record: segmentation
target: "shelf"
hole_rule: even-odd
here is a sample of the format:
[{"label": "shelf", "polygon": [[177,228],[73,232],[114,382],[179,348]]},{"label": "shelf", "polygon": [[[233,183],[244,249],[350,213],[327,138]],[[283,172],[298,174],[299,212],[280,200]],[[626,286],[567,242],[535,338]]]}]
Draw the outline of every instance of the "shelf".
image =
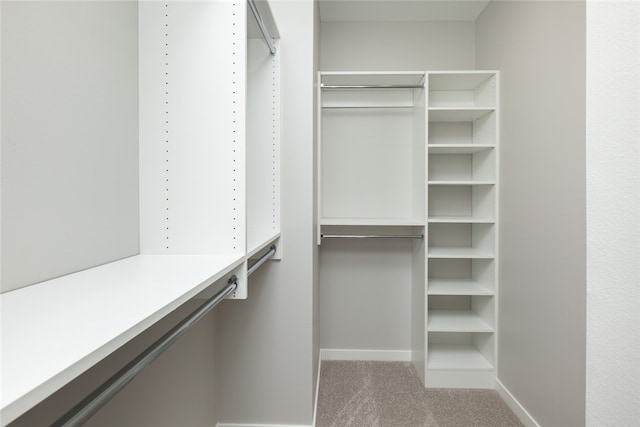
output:
[{"label": "shelf", "polygon": [[280,232],[274,232],[270,234],[263,236],[263,238],[252,243],[253,244],[248,244],[247,253],[246,258],[251,258],[257,253],[269,246],[273,243],[280,238]]},{"label": "shelf", "polygon": [[477,348],[469,344],[429,344],[428,349],[428,363],[427,368],[430,370],[494,370],[493,366],[480,352]]},{"label": "shelf", "polygon": [[472,248],[452,248],[434,247],[430,247],[428,253],[428,258],[449,258],[480,259],[493,259],[494,255],[490,252],[478,249]]},{"label": "shelf", "polygon": [[496,75],[495,71],[477,71],[457,71],[453,72],[447,71],[435,71],[429,72],[429,91],[471,91],[476,89],[489,79]]},{"label": "shelf", "polygon": [[495,181],[463,180],[465,181],[439,180],[429,180],[427,185],[434,186],[466,186],[489,185],[495,185]]},{"label": "shelf", "polygon": [[428,324],[427,328],[429,332],[493,332],[493,328],[487,323],[472,311],[464,310],[430,310],[428,317]]},{"label": "shelf", "polygon": [[484,151],[494,149],[496,145],[486,144],[428,144],[428,148],[429,154],[473,154]]},{"label": "shelf", "polygon": [[428,223],[432,224],[443,223],[455,223],[462,224],[469,223],[467,224],[477,223],[481,223],[490,224],[495,223],[494,218],[484,217],[458,216],[430,216],[428,219]]},{"label": "shelf", "polygon": [[430,107],[428,110],[428,118],[429,122],[472,122],[479,119],[484,116],[496,110],[494,108],[474,107]]},{"label": "shelf", "polygon": [[320,222],[321,225],[334,226],[425,226],[425,220],[415,219],[378,218],[322,218]]},{"label": "shelf", "polygon": [[467,295],[490,296],[494,295],[494,291],[485,286],[480,282],[468,279],[432,279],[430,278],[428,282],[428,295]]},{"label": "shelf", "polygon": [[2,419],[13,419],[44,399],[213,283],[229,274],[244,261],[243,255],[139,255],[5,293],[0,296],[0,304],[2,308],[2,391],[1,395]]}]

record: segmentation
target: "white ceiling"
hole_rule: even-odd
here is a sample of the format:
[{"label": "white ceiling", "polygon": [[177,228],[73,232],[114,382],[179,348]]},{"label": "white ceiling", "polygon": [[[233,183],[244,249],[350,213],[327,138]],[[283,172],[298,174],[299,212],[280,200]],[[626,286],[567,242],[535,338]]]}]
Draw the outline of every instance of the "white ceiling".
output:
[{"label": "white ceiling", "polygon": [[491,0],[320,0],[320,17],[323,22],[335,21],[348,22],[378,22],[382,21],[397,22],[451,21],[475,21]]}]

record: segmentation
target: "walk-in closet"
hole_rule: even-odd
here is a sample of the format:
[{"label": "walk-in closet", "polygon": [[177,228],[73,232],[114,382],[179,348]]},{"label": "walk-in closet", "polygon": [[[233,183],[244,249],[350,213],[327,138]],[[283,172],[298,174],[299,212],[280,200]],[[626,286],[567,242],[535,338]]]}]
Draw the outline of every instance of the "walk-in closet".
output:
[{"label": "walk-in closet", "polygon": [[640,5],[637,1],[375,0],[153,0],[41,1],[0,0],[0,426],[173,427],[431,427],[458,426],[525,427],[636,426],[640,415],[640,329],[638,117],[640,113]]}]

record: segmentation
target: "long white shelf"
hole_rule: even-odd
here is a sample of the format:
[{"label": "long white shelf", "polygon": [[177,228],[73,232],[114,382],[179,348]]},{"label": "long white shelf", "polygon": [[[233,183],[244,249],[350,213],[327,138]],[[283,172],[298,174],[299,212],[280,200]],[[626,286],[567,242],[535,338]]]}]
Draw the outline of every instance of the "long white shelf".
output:
[{"label": "long white shelf", "polygon": [[468,310],[430,310],[428,317],[428,324],[427,328],[429,332],[493,332],[493,328],[475,313]]},{"label": "long white shelf", "polygon": [[478,295],[489,296],[494,295],[494,291],[480,282],[469,279],[430,279],[428,281],[428,295]]},{"label": "long white shelf", "polygon": [[427,368],[430,370],[494,370],[493,365],[482,355],[478,349],[471,345],[455,344],[428,344],[428,361]]},{"label": "long white shelf", "polygon": [[0,295],[2,325],[1,416],[3,424],[10,422],[47,397],[216,281],[223,278],[244,261],[244,255],[138,255],[6,293]]},{"label": "long white shelf", "polygon": [[486,185],[495,185],[495,181],[489,180],[429,180],[427,185],[434,186],[457,186]]}]

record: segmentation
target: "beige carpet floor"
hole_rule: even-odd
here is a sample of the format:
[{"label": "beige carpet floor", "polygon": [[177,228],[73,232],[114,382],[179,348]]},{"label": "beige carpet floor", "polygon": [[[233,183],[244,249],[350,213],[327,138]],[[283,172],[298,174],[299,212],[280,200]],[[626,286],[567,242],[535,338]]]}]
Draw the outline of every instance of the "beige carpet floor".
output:
[{"label": "beige carpet floor", "polygon": [[316,421],[316,427],[518,427],[523,425],[494,390],[460,389],[424,389],[412,364],[407,362],[335,361],[322,361]]}]

